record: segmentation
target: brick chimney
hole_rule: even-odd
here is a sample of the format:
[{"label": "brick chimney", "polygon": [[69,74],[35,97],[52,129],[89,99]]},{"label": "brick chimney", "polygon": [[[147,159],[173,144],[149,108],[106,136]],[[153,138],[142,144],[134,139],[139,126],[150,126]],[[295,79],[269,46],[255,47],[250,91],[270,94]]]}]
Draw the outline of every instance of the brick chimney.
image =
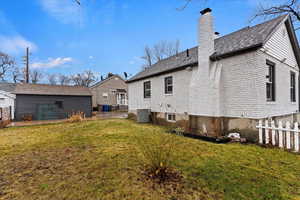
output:
[{"label": "brick chimney", "polygon": [[214,43],[216,36],[214,29],[212,11],[210,8],[208,8],[201,11],[201,15],[199,20],[198,31],[198,69],[193,71],[190,87],[189,104],[189,114],[192,115],[206,116],[210,116],[214,117],[220,115],[219,86],[220,76],[221,72],[221,68],[217,62],[211,62],[210,57],[214,52]]},{"label": "brick chimney", "polygon": [[213,18],[211,12],[213,11],[209,8],[208,8],[206,9],[205,9],[200,12],[201,14],[199,21],[198,32],[198,66],[201,68],[205,68],[205,73],[208,73],[210,61],[209,57],[214,53],[214,47],[215,33],[213,25]]}]

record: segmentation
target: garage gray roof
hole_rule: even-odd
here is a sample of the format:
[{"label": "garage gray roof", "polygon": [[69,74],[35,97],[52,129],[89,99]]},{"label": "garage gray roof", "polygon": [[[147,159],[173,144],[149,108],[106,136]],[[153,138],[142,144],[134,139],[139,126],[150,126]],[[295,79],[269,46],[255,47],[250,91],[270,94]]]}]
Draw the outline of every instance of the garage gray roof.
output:
[{"label": "garage gray roof", "polygon": [[13,92],[15,90],[16,84],[14,83],[0,83],[0,90],[7,92]]},{"label": "garage gray roof", "polygon": [[[211,56],[211,60],[215,60],[220,59],[241,53],[252,49],[256,49],[262,47],[264,43],[268,40],[271,34],[276,30],[277,26],[287,19],[288,19],[289,15],[284,15],[251,27],[246,27],[237,31],[216,39],[215,40],[215,53]],[[177,55],[170,57],[158,62],[150,67],[146,68],[145,70],[140,72],[126,82],[132,82],[146,78],[164,73],[181,69],[188,66],[197,65],[198,61],[198,46],[195,47],[188,50],[189,57],[187,57],[187,51],[182,52]]]},{"label": "garage gray roof", "polygon": [[36,84],[17,84],[14,91],[11,93],[18,94],[38,95],[50,95],[69,96],[92,96],[91,92],[90,92],[89,88],[85,87],[77,86],[64,86],[56,85]]}]

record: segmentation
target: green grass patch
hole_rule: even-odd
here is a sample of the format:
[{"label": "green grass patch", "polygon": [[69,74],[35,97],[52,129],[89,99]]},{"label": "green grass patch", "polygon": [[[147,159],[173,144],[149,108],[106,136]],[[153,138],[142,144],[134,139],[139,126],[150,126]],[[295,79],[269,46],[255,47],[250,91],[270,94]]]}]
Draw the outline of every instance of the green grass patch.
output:
[{"label": "green grass patch", "polygon": [[[215,144],[174,135],[166,135],[166,128],[147,124],[138,124],[128,120],[115,120],[108,120],[90,121],[78,123],[64,123],[27,127],[11,128],[0,130],[0,199],[50,199],[91,200],[100,199],[157,200],[185,200],[195,199],[212,200],[216,199],[227,200],[244,200],[248,199],[263,200],[277,200],[300,199],[300,156],[277,149],[268,149],[253,145],[227,144]],[[182,181],[174,183],[158,184],[147,179],[143,174],[143,149],[139,147],[143,140],[148,144],[160,142],[161,137],[173,137],[172,156],[168,162],[182,177]]]}]

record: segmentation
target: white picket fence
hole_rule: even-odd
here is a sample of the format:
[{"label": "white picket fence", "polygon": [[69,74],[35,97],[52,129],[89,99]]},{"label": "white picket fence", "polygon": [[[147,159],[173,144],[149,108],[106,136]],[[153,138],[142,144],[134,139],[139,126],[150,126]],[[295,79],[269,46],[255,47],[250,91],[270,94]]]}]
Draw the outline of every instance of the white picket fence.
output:
[{"label": "white picket fence", "polygon": [[276,125],[274,121],[271,121],[271,123],[267,120],[266,119],[264,123],[261,119],[257,127],[259,130],[259,143],[262,144],[268,144],[274,146],[278,146],[278,147],[297,152],[299,152],[299,131],[298,122],[294,123],[292,127],[290,122],[286,122],[285,126],[283,126],[283,124],[280,120]]}]

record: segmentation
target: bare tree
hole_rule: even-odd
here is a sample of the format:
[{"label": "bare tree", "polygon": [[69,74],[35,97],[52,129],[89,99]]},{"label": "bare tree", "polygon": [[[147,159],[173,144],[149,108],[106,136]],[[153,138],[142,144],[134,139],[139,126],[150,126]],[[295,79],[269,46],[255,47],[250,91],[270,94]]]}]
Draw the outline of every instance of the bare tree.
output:
[{"label": "bare tree", "polygon": [[15,66],[13,70],[12,71],[12,75],[11,73],[12,77],[12,81],[15,83],[22,82],[24,79],[24,75],[23,70],[16,66]]},{"label": "bare tree", "polygon": [[44,76],[43,73],[37,70],[32,70],[30,73],[30,75],[31,83],[36,84],[41,81],[41,80]]},{"label": "bare tree", "polygon": [[57,75],[55,74],[49,74],[47,75],[48,83],[51,85],[57,85],[58,80],[57,79]]},{"label": "bare tree", "polygon": [[299,30],[300,28],[300,4],[299,0],[286,0],[288,1],[281,2],[279,1],[275,3],[277,4],[272,4],[268,5],[260,3],[258,6],[256,13],[252,19],[250,20],[252,20],[258,17],[264,17],[264,18],[268,17],[272,17],[284,14],[290,14],[290,15],[295,26],[295,30]]},{"label": "bare tree", "polygon": [[168,57],[178,54],[180,47],[180,42],[181,41],[177,40],[173,42],[167,41],[161,41],[154,45],[153,48],[151,48],[147,46],[144,49],[144,54],[141,58],[145,60],[145,64],[144,66],[145,68],[150,66],[159,61]]},{"label": "bare tree", "polygon": [[152,66],[152,62],[154,58],[153,54],[152,49],[147,46],[144,48],[144,54],[141,58],[145,60],[146,64],[145,62],[145,66]]},{"label": "bare tree", "polygon": [[13,69],[15,65],[15,61],[8,55],[4,53],[0,52],[0,78],[2,81],[6,79],[9,71]]},{"label": "bare tree", "polygon": [[69,76],[61,74],[59,74],[57,78],[58,79],[58,83],[61,85],[69,85],[71,81],[71,78]]},{"label": "bare tree", "polygon": [[83,86],[88,87],[92,85],[92,84],[98,80],[98,76],[93,72],[91,70],[87,70],[87,71],[72,76],[71,78],[74,84],[78,86]]}]

